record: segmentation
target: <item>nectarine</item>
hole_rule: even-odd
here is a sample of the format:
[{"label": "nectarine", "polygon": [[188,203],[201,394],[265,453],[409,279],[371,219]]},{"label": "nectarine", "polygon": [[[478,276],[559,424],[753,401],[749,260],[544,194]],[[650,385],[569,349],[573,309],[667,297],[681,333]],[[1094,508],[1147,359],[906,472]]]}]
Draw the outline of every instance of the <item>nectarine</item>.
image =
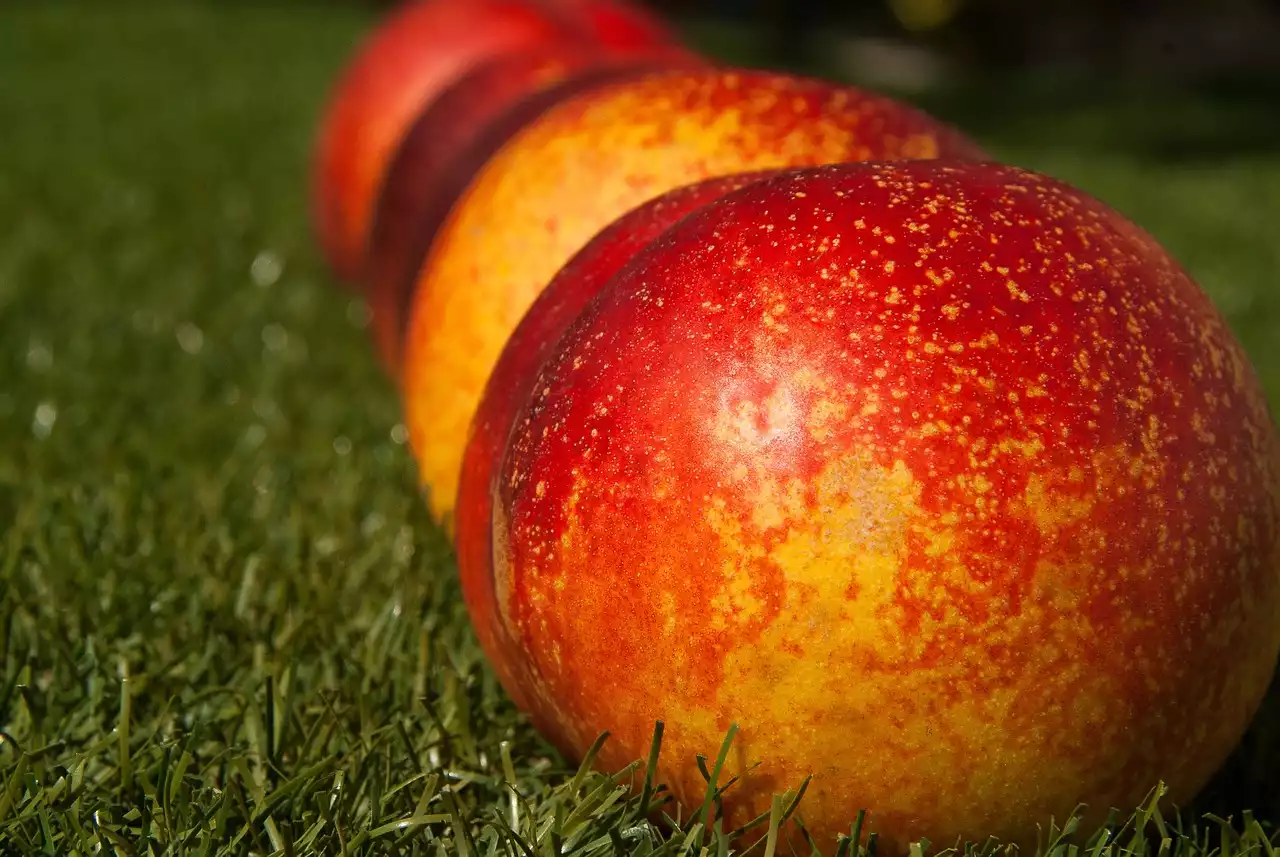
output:
[{"label": "nectarine", "polygon": [[354,283],[361,275],[369,226],[388,160],[416,115],[475,65],[525,47],[555,43],[599,45],[603,53],[622,55],[679,49],[673,36],[654,17],[622,0],[408,0],[389,14],[358,48],[337,81],[318,129],[312,176],[312,214],[323,251],[337,275]]},{"label": "nectarine", "polygon": [[701,69],[657,73],[597,86],[556,104],[515,135],[490,159],[450,212],[418,275],[406,332],[402,378],[407,425],[433,515],[449,526],[467,428],[498,352],[526,309],[559,268],[599,230],[622,213],[667,190],[702,179],[745,171],[875,158],[978,157],[979,149],[955,130],[909,106],[847,86],[771,72],[724,69]]},{"label": "nectarine", "polygon": [[403,329],[418,270],[450,208],[482,166],[509,137],[555,103],[589,87],[658,69],[706,64],[694,56],[608,55],[595,44],[555,44],[520,50],[480,65],[443,93],[421,113],[404,136],[389,165],[372,224],[363,283],[372,318],[373,334],[384,364],[393,375],[399,375]]},{"label": "nectarine", "polygon": [[842,165],[795,171],[745,186],[688,214],[619,269],[567,326],[528,385],[494,482],[491,598],[472,600],[484,640],[502,639],[505,681],[566,753],[579,757],[603,729],[612,733],[597,761],[610,770],[646,756],[656,719],[667,725],[658,776],[691,809],[707,788],[694,755],[714,755],[731,723],[741,727],[723,778],[742,776],[723,796],[727,830],[769,809],[771,795],[814,776],[799,814],[826,853],[860,807],[890,849],[924,836],[943,844],[988,834],[1033,845],[1037,826],[1088,802],[1087,824],[1137,802],[1162,778],[1175,802],[1186,802],[1224,760],[1256,710],[1280,651],[1280,439],[1254,370],[1226,323],[1185,270],[1143,230],[1093,197],[1042,175],[993,164],[925,161]]}]

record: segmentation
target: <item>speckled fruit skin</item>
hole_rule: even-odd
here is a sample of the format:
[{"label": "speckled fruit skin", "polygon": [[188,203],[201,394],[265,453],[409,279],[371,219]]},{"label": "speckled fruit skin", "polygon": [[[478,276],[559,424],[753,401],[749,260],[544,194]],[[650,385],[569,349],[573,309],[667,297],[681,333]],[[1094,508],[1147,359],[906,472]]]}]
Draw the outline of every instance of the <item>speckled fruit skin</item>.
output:
[{"label": "speckled fruit skin", "polygon": [[555,43],[504,55],[474,68],[421,113],[405,135],[389,165],[373,221],[363,281],[376,345],[387,371],[399,376],[405,321],[418,270],[448,212],[474,176],[507,139],[555,103],[589,87],[664,68],[691,67],[708,64],[696,55],[675,51],[650,55],[631,53],[615,55],[593,43],[569,44]]},{"label": "speckled fruit skin", "polygon": [[1033,846],[1036,827],[1086,801],[1094,823],[1111,807],[1132,807],[1161,778],[1184,804],[1221,763],[1258,707],[1280,649],[1280,442],[1254,370],[1221,317],[1187,273],[1142,230],[1092,197],[1040,175],[990,163],[902,162],[803,169],[748,186],[692,213],[627,262],[576,318],[549,354],[518,414],[494,485],[492,600],[473,619],[504,634],[517,696],[565,753],[578,758],[601,730],[611,731],[598,765],[615,770],[647,755],[655,718],[667,724],[659,775],[688,808],[700,803],[705,787],[694,754],[713,758],[731,722],[741,727],[724,777],[745,774],[724,796],[727,829],[769,809],[770,795],[814,776],[799,812],[827,853],[860,807],[893,851],[922,836],[941,844],[988,835]]},{"label": "speckled fruit skin", "polygon": [[[525,661],[501,624],[491,620],[497,615],[492,567],[492,502],[495,468],[503,452],[518,409],[531,396],[537,372],[567,327],[606,282],[637,253],[690,211],[778,171],[765,171],[714,178],[678,188],[639,206],[608,225],[561,269],[531,306],[509,338],[489,378],[468,435],[456,503],[455,544],[464,599],[472,616],[485,617],[474,625],[482,647],[503,684],[522,708],[530,708],[520,693],[530,677],[519,674]],[[536,717],[539,728],[550,732],[555,724]]]},{"label": "speckled fruit skin", "polygon": [[486,381],[506,339],[539,292],[573,253],[616,217],[667,190],[707,178],[747,171],[881,158],[981,157],[981,151],[954,129],[900,102],[824,81],[762,71],[707,69],[661,73],[596,87],[556,105],[516,135],[491,158],[454,207],[422,266],[411,302],[401,378],[410,438],[434,517],[450,527],[466,433]]},{"label": "speckled fruit skin", "polygon": [[512,51],[552,43],[594,43],[616,54],[644,53],[677,45],[672,35],[653,17],[621,0],[409,0],[396,7],[361,44],[339,78],[330,97],[318,129],[311,178],[312,218],[324,255],[337,276],[354,283],[361,275],[368,231],[387,163],[404,133],[419,112],[475,65]]}]

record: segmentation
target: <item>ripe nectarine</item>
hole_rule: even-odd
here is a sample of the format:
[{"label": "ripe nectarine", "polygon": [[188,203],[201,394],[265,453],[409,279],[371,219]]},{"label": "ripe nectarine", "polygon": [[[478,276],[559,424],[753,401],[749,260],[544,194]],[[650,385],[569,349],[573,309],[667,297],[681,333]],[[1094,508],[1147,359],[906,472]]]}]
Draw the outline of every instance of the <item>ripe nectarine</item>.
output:
[{"label": "ripe nectarine", "polygon": [[371,310],[373,334],[385,366],[394,375],[399,375],[403,330],[418,270],[450,208],[483,165],[509,137],[555,103],[589,87],[653,70],[705,64],[695,56],[606,55],[596,44],[555,44],[513,52],[479,66],[442,94],[412,123],[390,163],[373,221],[363,281],[365,296]]},{"label": "ripe nectarine", "polygon": [[1253,368],[1225,322],[1190,276],[1143,230],[1093,197],[1042,175],[993,164],[923,161],[842,165],[795,171],[748,185],[692,212],[631,258],[568,325],[529,384],[493,484],[491,596],[470,602],[516,696],[566,753],[579,757],[603,729],[612,733],[597,761],[610,770],[646,756],[655,719],[667,724],[658,776],[691,809],[707,787],[694,755],[714,755],[731,723],[741,727],[723,778],[743,777],[723,794],[726,830],[769,809],[771,795],[813,776],[799,816],[827,853],[861,806],[886,847],[987,835],[1034,845],[1036,826],[1087,801],[1093,823],[1111,807],[1131,807],[1162,778],[1175,802],[1186,802],[1222,762],[1257,709],[1280,651],[1280,440]]},{"label": "ripe nectarine", "polygon": [[876,158],[978,157],[981,151],[957,131],[906,105],[847,86],[776,73],[721,68],[656,73],[595,87],[558,103],[535,119],[492,156],[452,210],[419,272],[406,331],[402,380],[410,438],[435,518],[449,525],[467,428],[498,352],[528,306],[566,260],[615,217],[666,190],[710,177],[754,170]]}]

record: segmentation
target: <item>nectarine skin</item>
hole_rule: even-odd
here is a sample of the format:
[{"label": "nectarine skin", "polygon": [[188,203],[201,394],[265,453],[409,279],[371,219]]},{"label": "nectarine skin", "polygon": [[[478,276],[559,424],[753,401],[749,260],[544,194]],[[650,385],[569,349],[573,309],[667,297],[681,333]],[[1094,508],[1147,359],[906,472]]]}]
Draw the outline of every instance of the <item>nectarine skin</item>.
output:
[{"label": "nectarine skin", "polygon": [[335,84],[318,129],[311,180],[313,221],[325,258],[339,278],[355,283],[362,273],[368,232],[387,162],[416,115],[475,65],[522,48],[557,43],[595,43],[618,55],[674,48],[678,42],[657,19],[622,0],[409,0],[397,6],[361,44]]},{"label": "nectarine skin", "polygon": [[513,690],[566,753],[579,757],[601,730],[613,733],[598,760],[608,770],[645,758],[656,718],[667,724],[659,775],[688,808],[699,804],[705,788],[694,754],[714,755],[731,722],[741,727],[725,776],[744,775],[723,797],[728,829],[770,808],[770,795],[814,777],[799,813],[826,852],[862,806],[887,847],[988,835],[1033,846],[1036,827],[1086,801],[1094,823],[1111,807],[1131,807],[1162,778],[1174,802],[1185,803],[1223,761],[1258,707],[1280,650],[1280,443],[1255,372],[1227,325],[1195,282],[1147,233],[1097,200],[1047,177],[1005,166],[933,161],[843,165],[800,171],[750,185],[690,214],[627,263],[572,322],[543,364],[518,415],[495,483],[493,599],[474,622],[502,629],[524,685]]},{"label": "nectarine skin", "polygon": [[[525,661],[500,624],[487,620],[496,615],[492,554],[492,505],[493,479],[520,404],[532,395],[536,374],[564,330],[609,279],[636,253],[686,214],[730,192],[776,172],[768,171],[714,178],[673,190],[628,212],[604,229],[568,262],[541,293],[514,330],[492,371],[471,426],[463,460],[456,507],[455,544],[464,598],[472,615],[486,617],[486,621],[474,625],[479,641],[504,686],[515,695],[518,706],[528,708],[519,692],[529,677],[516,675]],[[545,732],[553,731],[555,722],[539,721],[537,725]]]},{"label": "nectarine skin", "polygon": [[449,210],[481,167],[512,135],[546,109],[573,94],[606,81],[623,79],[661,68],[692,67],[706,63],[692,55],[613,55],[598,45],[554,43],[507,54],[479,66],[438,97],[411,125],[390,163],[374,217],[363,279],[375,341],[387,371],[399,376],[403,331],[418,270]]},{"label": "nectarine skin", "polygon": [[434,517],[449,526],[467,430],[489,374],[506,339],[539,292],[573,253],[616,217],[667,190],[707,178],[746,171],[879,158],[980,157],[980,150],[955,130],[909,106],[853,88],[806,78],[761,71],[705,69],[661,73],[596,87],[557,104],[517,134],[491,158],[451,211],[417,278],[406,335],[402,380],[410,438]]}]

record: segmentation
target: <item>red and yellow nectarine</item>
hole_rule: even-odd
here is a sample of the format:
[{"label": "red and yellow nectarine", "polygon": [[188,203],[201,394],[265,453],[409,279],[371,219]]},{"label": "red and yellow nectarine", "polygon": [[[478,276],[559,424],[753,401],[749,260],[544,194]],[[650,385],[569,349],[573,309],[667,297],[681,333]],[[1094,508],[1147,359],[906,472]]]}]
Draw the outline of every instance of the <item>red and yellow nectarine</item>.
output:
[{"label": "red and yellow nectarine", "polygon": [[664,191],[702,179],[745,171],[875,158],[978,157],[980,150],[955,130],[909,106],[850,87],[783,74],[725,69],[703,69],[657,73],[595,87],[558,103],[520,131],[489,160],[454,207],[426,257],[412,299],[401,374],[410,439],[434,516],[449,525],[467,428],[498,353],[526,309],[559,268],[597,232],[617,216]]},{"label": "red and yellow nectarine", "polygon": [[323,251],[331,267],[343,279],[354,282],[362,273],[368,231],[389,159],[416,115],[477,64],[526,48],[554,44],[595,44],[605,53],[616,56],[671,51],[682,53],[673,36],[653,17],[623,0],[408,0],[393,11],[360,46],[335,85],[318,130],[312,176],[312,214]]},{"label": "red and yellow nectarine", "polygon": [[731,723],[741,727],[724,775],[743,778],[723,795],[727,829],[769,809],[771,795],[814,775],[799,814],[827,853],[860,807],[893,850],[922,835],[941,843],[993,833],[1007,841],[1035,843],[1035,825],[1087,801],[1094,822],[1112,806],[1131,807],[1161,778],[1177,803],[1188,800],[1227,756],[1257,708],[1280,651],[1280,442],[1256,375],[1226,323],[1188,274],[1143,230],[1094,198],[1050,178],[1003,165],[925,161],[842,165],[796,171],[748,185],[690,213],[624,264],[570,322],[529,384],[495,479],[490,595],[468,603],[514,694],[566,753],[579,757],[603,729],[612,732],[598,763],[612,770],[646,756],[655,720],[667,723],[658,776],[688,808],[698,805],[706,788],[694,755],[714,755]]},{"label": "red and yellow nectarine", "polygon": [[412,124],[390,162],[370,233],[364,284],[376,345],[389,372],[399,375],[405,321],[418,270],[449,210],[478,171],[506,140],[553,104],[587,88],[661,68],[691,67],[706,64],[692,55],[645,56],[630,54],[611,57],[594,44],[554,44],[515,52],[482,64],[437,98]]}]

